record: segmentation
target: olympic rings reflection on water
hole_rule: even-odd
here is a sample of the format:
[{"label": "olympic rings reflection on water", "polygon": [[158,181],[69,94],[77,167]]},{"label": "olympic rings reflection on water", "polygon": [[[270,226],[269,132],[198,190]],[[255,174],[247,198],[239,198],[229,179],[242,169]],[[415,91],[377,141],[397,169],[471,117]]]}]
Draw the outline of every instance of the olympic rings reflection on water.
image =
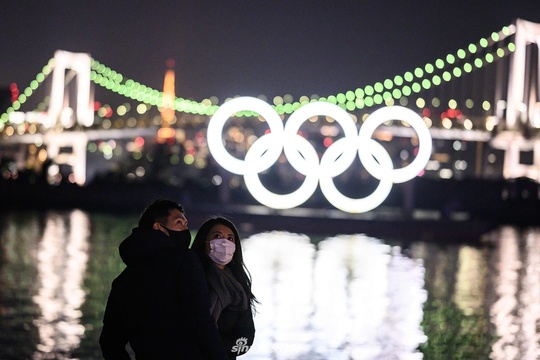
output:
[{"label": "olympic rings reflection on water", "polygon": [[[315,102],[304,105],[291,114],[285,125],[278,114],[268,103],[254,97],[238,97],[227,102],[220,107],[210,120],[207,132],[208,145],[213,157],[222,167],[231,172],[243,176],[248,190],[254,198],[262,204],[275,209],[287,209],[299,206],[310,198],[320,183],[322,193],[331,204],[344,212],[355,213],[367,212],[377,207],[386,199],[394,183],[400,183],[410,180],[419,174],[427,163],[431,155],[432,143],[430,132],[419,115],[404,107],[394,106],[379,109],[369,115],[358,132],[355,123],[349,114],[339,106],[324,102]],[[418,135],[419,143],[418,154],[410,164],[400,169],[394,169],[390,156],[383,146],[371,138],[377,127],[388,120],[401,120],[409,123]],[[231,116],[242,110],[250,110],[262,116],[268,124],[270,131],[256,140],[247,151],[244,160],[235,158],[225,148],[222,136],[224,125]],[[343,195],[335,186],[333,178],[343,173],[354,161],[356,154],[367,171],[381,182],[374,192],[365,198],[355,199]],[[297,133],[305,121],[312,117],[321,115],[333,118],[342,128],[344,137],[340,138],[328,147],[320,160],[315,149],[306,139]],[[268,169],[276,162],[283,152],[293,168],[305,177],[304,181],[298,189],[288,194],[277,194],[268,190],[260,181],[259,174]]]}]

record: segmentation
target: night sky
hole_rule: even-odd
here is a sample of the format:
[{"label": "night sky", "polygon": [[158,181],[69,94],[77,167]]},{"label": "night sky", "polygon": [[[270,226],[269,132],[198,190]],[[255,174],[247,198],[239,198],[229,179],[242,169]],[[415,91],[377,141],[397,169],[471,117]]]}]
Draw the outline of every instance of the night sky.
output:
[{"label": "night sky", "polygon": [[198,101],[216,95],[220,101],[235,95],[265,95],[269,98],[278,95],[292,94],[295,99],[302,95],[316,94],[324,96],[355,89],[414,69],[489,35],[518,18],[540,23],[540,4],[538,0],[448,1],[429,0],[407,1],[295,1],[247,0],[243,1],[117,0],[19,0],[3,2],[0,14],[0,87],[7,87],[12,81],[25,88],[58,49],[89,53],[92,57],[127,77],[161,91],[167,58],[176,60],[176,95]]}]

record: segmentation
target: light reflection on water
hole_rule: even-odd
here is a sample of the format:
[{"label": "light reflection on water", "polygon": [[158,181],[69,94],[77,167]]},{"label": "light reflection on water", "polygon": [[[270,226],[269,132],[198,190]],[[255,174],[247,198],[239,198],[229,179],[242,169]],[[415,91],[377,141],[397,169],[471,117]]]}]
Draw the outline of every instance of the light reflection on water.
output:
[{"label": "light reflection on water", "polygon": [[[320,240],[310,239],[307,235],[276,232],[257,234],[244,239],[245,260],[253,278],[254,291],[261,303],[255,318],[257,330],[254,346],[243,359],[414,359],[447,358],[540,359],[538,324],[540,318],[540,230],[520,231],[506,226],[487,235],[485,245],[474,246],[413,242],[403,252],[399,246],[363,235],[341,235]],[[124,268],[117,254],[118,244],[130,231],[137,218],[84,213],[78,210],[67,212],[4,214],[0,219],[0,359],[101,359],[97,343],[103,311],[111,280]]]},{"label": "light reflection on water", "polygon": [[84,326],[80,324],[81,313],[80,308],[85,298],[85,293],[81,288],[86,269],[88,253],[89,219],[87,215],[76,209],[67,216],[52,214],[46,218],[45,229],[39,247],[37,255],[38,283],[39,288],[38,294],[33,297],[34,302],[38,305],[41,311],[41,315],[34,323],[39,331],[40,342],[37,346],[38,352],[34,357],[39,358],[41,353],[46,354],[53,353],[59,356],[66,354],[77,348],[84,333]]},{"label": "light reflection on water", "polygon": [[504,227],[494,234],[491,239],[495,247],[491,265],[494,270],[490,283],[493,284],[496,301],[491,305],[490,312],[491,320],[494,325],[498,339],[493,346],[492,358],[504,360],[521,359],[538,359],[540,355],[538,327],[540,315],[540,233],[536,231],[527,231],[522,237],[514,228]]},{"label": "light reflection on water", "polygon": [[256,317],[257,341],[245,358],[253,359],[421,359],[421,354],[416,350],[425,337],[420,327],[422,316],[422,305],[426,299],[426,293],[423,289],[424,270],[420,262],[402,256],[398,250],[364,235],[343,235],[323,240],[316,247],[307,236],[280,232],[256,234],[245,241],[245,258],[254,280],[254,292],[262,302]]}]

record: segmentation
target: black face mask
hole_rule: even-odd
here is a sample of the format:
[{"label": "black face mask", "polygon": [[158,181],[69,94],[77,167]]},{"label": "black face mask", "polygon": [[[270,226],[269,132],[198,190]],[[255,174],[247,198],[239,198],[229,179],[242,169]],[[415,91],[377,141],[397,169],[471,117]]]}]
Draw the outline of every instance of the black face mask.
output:
[{"label": "black face mask", "polygon": [[183,230],[182,231],[172,230],[162,225],[168,232],[169,233],[169,237],[172,239],[176,246],[184,248],[188,248],[190,246],[191,242],[191,234],[189,229]]}]

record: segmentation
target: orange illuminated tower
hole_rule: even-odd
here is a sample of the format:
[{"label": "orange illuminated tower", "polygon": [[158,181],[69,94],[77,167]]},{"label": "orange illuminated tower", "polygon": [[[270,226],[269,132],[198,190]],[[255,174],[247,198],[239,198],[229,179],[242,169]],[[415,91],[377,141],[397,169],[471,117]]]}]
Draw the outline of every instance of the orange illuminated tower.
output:
[{"label": "orange illuminated tower", "polygon": [[161,128],[158,133],[158,139],[166,140],[174,137],[175,130],[170,126],[175,123],[175,76],[174,67],[175,63],[174,59],[168,59],[166,62],[167,68],[164,79],[163,96],[163,103],[160,112],[163,120]]},{"label": "orange illuminated tower", "polygon": [[167,69],[164,80],[163,97],[163,101],[161,113],[163,120],[163,126],[166,127],[170,126],[174,122],[175,112],[174,108],[175,94],[175,74],[174,69],[175,61],[172,59],[168,59],[166,63]]}]

